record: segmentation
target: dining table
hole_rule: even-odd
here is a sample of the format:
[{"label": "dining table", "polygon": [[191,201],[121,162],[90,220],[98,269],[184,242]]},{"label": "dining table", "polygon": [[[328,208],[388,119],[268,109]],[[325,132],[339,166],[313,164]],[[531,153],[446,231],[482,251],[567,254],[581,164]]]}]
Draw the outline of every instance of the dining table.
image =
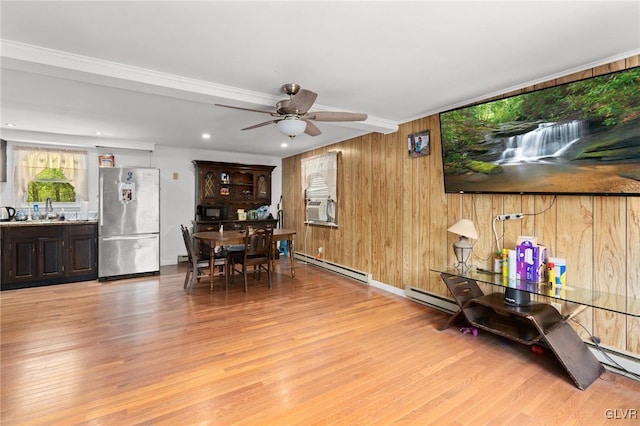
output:
[{"label": "dining table", "polygon": [[[213,281],[215,265],[215,252],[214,248],[217,246],[227,246],[231,245],[244,244],[246,230],[234,230],[232,231],[206,231],[193,233],[192,236],[196,239],[208,242],[210,246],[210,255],[211,279]],[[290,274],[293,279],[295,275],[294,251],[293,246],[296,230],[292,229],[287,229],[277,228],[273,229],[272,240],[272,263],[277,246],[277,241],[287,241],[290,260]]]}]

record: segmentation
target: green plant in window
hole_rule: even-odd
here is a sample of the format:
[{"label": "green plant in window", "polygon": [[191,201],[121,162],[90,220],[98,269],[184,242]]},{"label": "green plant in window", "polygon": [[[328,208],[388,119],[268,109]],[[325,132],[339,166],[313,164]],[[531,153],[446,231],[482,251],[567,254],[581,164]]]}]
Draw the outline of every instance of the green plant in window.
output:
[{"label": "green plant in window", "polygon": [[44,202],[48,197],[54,202],[76,202],[76,196],[74,188],[68,181],[61,169],[57,168],[48,168],[39,173],[34,180],[31,181],[28,186],[28,193],[27,202]]}]

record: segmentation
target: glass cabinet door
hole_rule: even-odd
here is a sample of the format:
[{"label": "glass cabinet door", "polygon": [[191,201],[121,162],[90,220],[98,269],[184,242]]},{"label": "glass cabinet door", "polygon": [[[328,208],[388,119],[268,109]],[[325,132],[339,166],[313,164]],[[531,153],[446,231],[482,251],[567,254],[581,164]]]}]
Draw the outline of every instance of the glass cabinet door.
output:
[{"label": "glass cabinet door", "polygon": [[256,199],[261,200],[270,200],[270,188],[271,190],[270,177],[266,174],[262,173],[256,175],[256,180],[255,184],[256,190]]},{"label": "glass cabinet door", "polygon": [[218,193],[219,189],[217,174],[215,171],[210,171],[204,170],[201,172],[200,185],[200,193],[202,199],[208,199],[213,200],[219,197]]}]

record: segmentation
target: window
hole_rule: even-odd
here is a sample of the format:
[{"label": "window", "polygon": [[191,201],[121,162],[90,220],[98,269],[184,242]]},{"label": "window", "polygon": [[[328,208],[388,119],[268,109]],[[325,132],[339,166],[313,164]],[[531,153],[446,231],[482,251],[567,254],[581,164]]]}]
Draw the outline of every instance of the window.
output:
[{"label": "window", "polygon": [[15,181],[15,199],[24,202],[43,202],[49,197],[55,202],[74,202],[88,199],[87,170],[87,151],[38,148],[20,147],[14,147]]},{"label": "window", "polygon": [[49,198],[54,202],[76,202],[76,193],[73,185],[71,185],[61,169],[57,168],[46,168],[36,176],[28,185],[27,198],[26,202],[41,202]]}]

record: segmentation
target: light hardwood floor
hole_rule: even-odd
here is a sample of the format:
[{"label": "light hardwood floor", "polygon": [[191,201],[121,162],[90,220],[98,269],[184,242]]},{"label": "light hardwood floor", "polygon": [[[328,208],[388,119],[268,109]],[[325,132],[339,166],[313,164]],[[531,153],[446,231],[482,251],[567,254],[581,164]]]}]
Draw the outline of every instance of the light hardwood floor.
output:
[{"label": "light hardwood floor", "polygon": [[447,315],[413,302],[308,265],[298,265],[294,281],[284,268],[274,275],[274,288],[269,292],[264,274],[260,283],[250,282],[248,294],[243,293],[240,276],[228,292],[218,285],[212,295],[203,281],[190,296],[183,291],[184,269],[165,266],[160,276],[97,283],[89,282],[1,292],[1,421],[2,425],[140,424],[156,425],[257,424],[280,425],[363,424],[532,424],[637,424],[640,407],[640,382],[607,372],[584,392],[576,388],[553,358],[535,355],[528,348],[482,333],[477,337],[462,334],[454,327],[439,333],[438,326],[446,321]]}]

